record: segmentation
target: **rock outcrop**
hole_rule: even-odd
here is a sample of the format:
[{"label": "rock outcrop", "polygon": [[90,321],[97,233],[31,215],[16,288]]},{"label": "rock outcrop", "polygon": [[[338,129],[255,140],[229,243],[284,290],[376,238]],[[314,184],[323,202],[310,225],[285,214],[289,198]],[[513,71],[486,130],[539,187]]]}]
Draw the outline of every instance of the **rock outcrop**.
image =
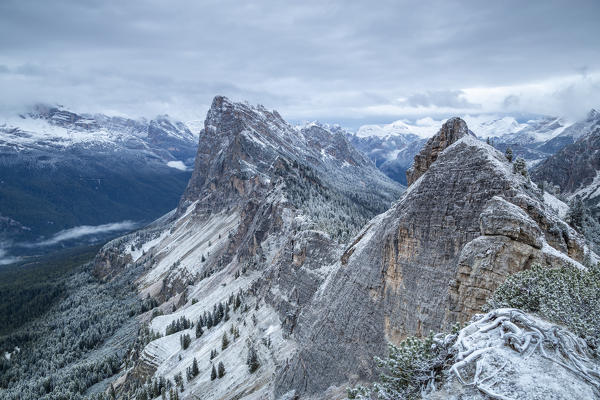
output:
[{"label": "rock outcrop", "polygon": [[431,164],[436,161],[439,154],[445,149],[461,138],[467,135],[476,136],[469,131],[466,122],[459,118],[452,118],[445,122],[439,132],[427,141],[424,147],[414,158],[414,164],[406,171],[407,182],[409,186],[425,173]]},{"label": "rock outcrop", "polygon": [[[444,377],[429,393],[424,394],[423,399],[432,400],[455,399],[484,400],[489,399],[516,399],[531,400],[545,398],[560,400],[597,398],[600,381],[597,373],[598,365],[594,352],[583,339],[567,329],[516,309],[495,309],[484,315],[478,315],[456,335],[448,335],[444,339],[455,340],[451,351],[458,355]],[[478,357],[467,357],[475,353]],[[553,344],[546,346],[543,342]]]},{"label": "rock outcrop", "polygon": [[464,322],[479,311],[491,293],[508,275],[527,268],[534,263],[546,265],[572,264],[576,267],[583,256],[583,242],[577,233],[566,225],[543,204],[540,193],[524,176],[512,174],[512,167],[500,152],[471,136],[463,120],[452,118],[415,158],[415,167],[409,175],[411,185],[403,196],[388,212],[373,219],[346,250],[311,304],[299,316],[296,337],[300,350],[278,376],[277,393],[321,393],[330,386],[373,377],[373,356],[385,354],[387,342],[397,343],[409,335],[424,335],[431,331],[447,330],[457,322]]}]

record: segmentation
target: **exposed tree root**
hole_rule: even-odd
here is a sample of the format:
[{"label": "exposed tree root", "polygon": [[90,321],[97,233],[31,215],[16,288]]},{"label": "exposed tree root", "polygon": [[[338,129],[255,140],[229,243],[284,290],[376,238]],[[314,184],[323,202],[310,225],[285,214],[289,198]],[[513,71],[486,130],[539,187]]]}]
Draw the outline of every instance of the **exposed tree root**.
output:
[{"label": "exposed tree root", "polygon": [[[443,341],[440,336],[435,338],[441,343],[457,338],[452,348],[456,353],[455,361],[450,370],[463,385],[473,386],[490,398],[501,400],[514,400],[504,395],[496,392],[492,389],[494,382],[488,383],[506,367],[508,361],[500,367],[495,367],[484,359],[491,352],[497,351],[501,346],[507,346],[521,355],[523,362],[537,351],[543,357],[561,366],[588,383],[600,394],[600,373],[584,340],[576,336],[567,330],[538,319],[534,319],[518,309],[497,309],[486,314],[459,332],[458,336],[448,335]],[[478,339],[481,332],[493,337],[502,339],[501,345],[495,340],[480,348],[475,345],[482,343]],[[481,376],[484,369],[487,373],[487,377]]]}]

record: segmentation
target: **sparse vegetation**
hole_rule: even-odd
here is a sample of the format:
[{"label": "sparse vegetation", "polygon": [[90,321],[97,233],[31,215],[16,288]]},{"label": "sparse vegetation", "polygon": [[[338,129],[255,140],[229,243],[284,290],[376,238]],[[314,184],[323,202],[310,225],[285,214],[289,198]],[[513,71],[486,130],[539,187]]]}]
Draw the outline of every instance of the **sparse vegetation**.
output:
[{"label": "sparse vegetation", "polygon": [[489,301],[488,308],[512,307],[536,314],[545,319],[565,326],[574,333],[585,339],[590,346],[597,351],[600,344],[600,266],[591,266],[587,271],[568,266],[556,268],[544,268],[540,266],[535,266],[528,270],[520,272],[508,278],[497,290]]},{"label": "sparse vegetation", "polygon": [[381,372],[379,380],[370,387],[360,386],[348,390],[348,398],[365,400],[378,399],[415,399],[420,398],[421,390],[431,382],[441,379],[444,369],[453,358],[449,351],[450,343],[445,347],[434,341],[434,337],[431,333],[428,337],[422,339],[414,337],[409,337],[397,346],[389,343],[389,355],[384,359],[376,358],[376,363]]}]

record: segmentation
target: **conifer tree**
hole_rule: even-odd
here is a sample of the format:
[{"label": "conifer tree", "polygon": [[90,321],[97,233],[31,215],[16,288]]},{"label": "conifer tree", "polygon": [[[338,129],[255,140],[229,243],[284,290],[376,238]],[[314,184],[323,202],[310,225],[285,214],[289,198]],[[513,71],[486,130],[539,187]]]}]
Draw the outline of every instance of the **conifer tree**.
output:
[{"label": "conifer tree", "polygon": [[509,147],[507,147],[505,154],[506,159],[510,162],[512,162],[513,156],[513,152],[511,148]]},{"label": "conifer tree", "polygon": [[217,372],[214,365],[212,366],[211,375],[211,381],[215,380],[217,377]]},{"label": "conifer tree", "polygon": [[225,368],[223,363],[221,362],[219,362],[218,367],[218,377],[221,378],[225,375]]},{"label": "conifer tree", "polygon": [[228,337],[226,333],[224,333],[222,339],[222,350],[224,350],[228,347],[229,343],[229,341]]},{"label": "conifer tree", "polygon": [[192,376],[196,377],[199,373],[199,369],[198,364],[196,357],[195,359],[194,357],[192,367],[191,373],[192,371]]},{"label": "conifer tree", "polygon": [[250,373],[254,373],[260,366],[260,365],[256,351],[253,346],[251,346],[248,353],[247,363],[249,370]]}]

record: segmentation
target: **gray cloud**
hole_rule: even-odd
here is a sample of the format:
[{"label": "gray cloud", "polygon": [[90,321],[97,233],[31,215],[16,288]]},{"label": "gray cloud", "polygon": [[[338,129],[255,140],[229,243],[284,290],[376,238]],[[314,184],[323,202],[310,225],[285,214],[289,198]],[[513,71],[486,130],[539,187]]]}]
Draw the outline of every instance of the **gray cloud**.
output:
[{"label": "gray cloud", "polygon": [[[331,120],[397,114],[405,111],[379,111],[399,98],[412,98],[412,104],[430,104],[430,108],[467,108],[480,103],[465,96],[451,96],[467,88],[517,85],[575,74],[582,68],[590,75],[600,71],[600,53],[598,49],[600,3],[594,0],[577,2],[561,1],[529,2],[525,8],[521,1],[486,2],[476,1],[436,1],[424,3],[384,0],[374,7],[366,1],[311,1],[283,3],[273,0],[249,3],[231,0],[194,2],[184,1],[57,0],[50,3],[43,1],[3,0],[0,4],[0,64],[6,67],[0,75],[1,107],[8,108],[39,101],[58,102],[80,109],[150,116],[165,112],[182,118],[202,116],[216,93],[280,109],[284,116],[291,119],[318,118]],[[21,71],[17,80],[12,74]],[[426,93],[420,99],[415,93]]]},{"label": "gray cloud", "polygon": [[516,95],[513,94],[506,96],[503,101],[503,104],[504,108],[509,110],[518,107],[520,103],[520,97]]},{"label": "gray cloud", "polygon": [[5,243],[4,243],[0,241],[0,265],[4,265],[13,263],[18,261],[20,259],[19,258],[9,255],[7,249],[6,251],[5,247],[9,247],[9,244]]},{"label": "gray cloud", "polygon": [[443,90],[439,91],[430,91],[422,93],[412,94],[405,101],[399,102],[413,107],[443,107],[460,109],[481,108],[481,105],[469,102],[465,97],[465,93],[461,90]]},{"label": "gray cloud", "polygon": [[113,232],[125,231],[133,229],[138,225],[131,221],[121,221],[123,222],[105,224],[96,226],[83,225],[68,229],[58,232],[49,239],[32,244],[31,247],[45,246],[54,245],[64,241],[67,241],[82,238],[82,237],[108,233]]}]

